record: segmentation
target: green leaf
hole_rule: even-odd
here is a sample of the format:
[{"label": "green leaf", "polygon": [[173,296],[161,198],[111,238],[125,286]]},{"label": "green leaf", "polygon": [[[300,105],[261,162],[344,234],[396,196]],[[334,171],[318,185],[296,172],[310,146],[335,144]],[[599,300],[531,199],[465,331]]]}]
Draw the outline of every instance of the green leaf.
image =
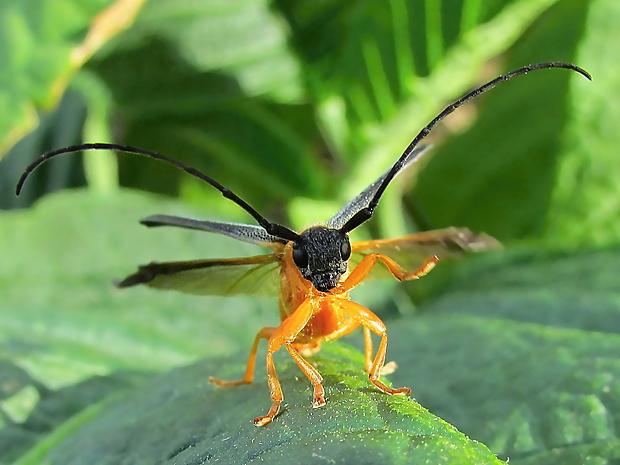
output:
[{"label": "green leaf", "polygon": [[[237,389],[204,388],[208,374],[234,378],[243,372],[245,353],[231,359],[172,372],[144,387],[154,398],[139,392],[127,402],[134,405],[138,398],[161,405],[157,412],[141,402],[134,414],[127,416],[127,403],[108,409],[109,400],[140,379],[126,374],[116,381],[117,373],[165,370],[204,355],[235,353],[250,346],[252,337],[260,327],[277,323],[276,301],[238,298],[197,298],[142,289],[115,292],[108,281],[134,268],[136,261],[194,258],[198,249],[205,255],[236,256],[255,253],[254,247],[215,235],[169,228],[148,230],[135,223],[140,217],[154,212],[183,214],[183,208],[161,200],[124,192],[106,195],[82,192],[52,195],[27,212],[4,213],[0,226],[0,243],[11,243],[13,252],[7,256],[0,279],[1,288],[6,289],[0,309],[0,350],[17,369],[10,379],[24,379],[23,385],[34,384],[40,393],[26,407],[26,421],[0,429],[0,442],[14,445],[0,456],[3,461],[22,453],[24,463],[41,463],[43,455],[71,464],[75,444],[81,444],[79,461],[91,459],[101,445],[114,454],[111,442],[138,437],[161,444],[162,449],[151,450],[166,457],[208,428],[216,439],[203,442],[201,448],[222,447],[222,440],[233,435],[247,438],[248,448],[238,447],[240,456],[268,454],[275,459],[298,449],[301,459],[323,448],[330,457],[364,454],[389,457],[397,464],[402,453],[428,458],[449,453],[466,463],[496,463],[491,454],[409,400],[386,396],[373,389],[364,373],[362,355],[334,346],[317,359],[326,382],[331,409],[313,411],[308,403],[309,388],[291,359],[278,358],[288,405],[273,425],[259,430],[250,421],[270,406],[265,380]],[[117,420],[120,411],[125,419],[111,431],[126,431],[127,435],[114,433],[107,439],[98,432],[93,451],[86,452],[81,435],[92,418],[99,418],[92,427],[106,429]],[[170,436],[165,428],[159,431],[173,442],[144,434],[146,423],[154,426],[154,414],[169,428],[171,420],[178,421],[179,435]],[[18,402],[21,390],[9,393],[4,405]],[[268,435],[253,446],[248,433]],[[97,389],[99,376],[109,389]],[[129,455],[145,453],[140,445]],[[173,392],[170,405],[161,400]],[[222,429],[224,424],[238,425],[231,429]],[[220,407],[217,416],[208,411]],[[177,409],[182,405],[192,416]],[[66,398],[75,399],[72,405],[66,404]],[[315,447],[301,446],[299,442],[310,443]],[[199,399],[205,410],[195,407]],[[386,452],[386,443],[394,445]]]},{"label": "green leaf", "polygon": [[415,193],[417,215],[427,224],[435,227],[465,223],[474,230],[483,230],[502,240],[522,238],[542,238],[551,244],[598,243],[616,243],[619,237],[615,213],[617,166],[614,149],[617,134],[604,128],[615,119],[619,106],[614,98],[603,104],[618,86],[613,73],[607,72],[603,63],[614,62],[611,58],[604,58],[597,73],[597,54],[615,53],[609,42],[609,19],[617,16],[617,5],[612,2],[575,1],[558,3],[537,20],[507,56],[506,70],[550,58],[577,63],[593,73],[592,82],[562,70],[543,71],[509,83],[489,93],[480,106],[480,115],[474,126],[440,147],[421,175]]},{"label": "green leaf", "polygon": [[[281,2],[294,31],[297,49],[313,65],[310,86],[318,101],[318,117],[328,142],[336,156],[349,164],[346,181],[338,183],[337,199],[342,202],[354,195],[390,165],[419,131],[440,112],[443,107],[473,87],[482,83],[481,75],[487,76],[486,66],[491,59],[500,55],[513,45],[532,23],[554,4],[555,0],[518,1],[494,3],[465,2],[461,11],[455,4],[438,6],[435,2],[410,2],[391,0],[388,8],[384,3],[364,2],[351,5],[346,2],[327,2],[311,7],[289,2]],[[469,182],[475,182],[487,172],[485,163],[475,162],[463,168],[458,159],[438,154],[448,175],[458,176],[458,181],[448,177],[444,171],[437,175],[424,173],[422,214],[416,209],[416,221],[429,229],[446,225],[440,215],[454,203],[454,185],[463,186],[465,200]],[[380,232],[386,236],[404,235],[408,229],[400,218],[402,210],[401,193],[396,182],[382,201],[382,208],[377,211]],[[440,190],[451,189],[435,204],[435,194],[428,186],[440,185]],[[520,135],[507,124],[497,137],[505,139],[507,133]],[[468,214],[464,214],[466,221],[451,224],[478,226]],[[320,38],[311,42],[306,38],[317,31]],[[531,62],[526,61],[511,66],[515,68]],[[434,140],[442,140],[436,129]],[[506,189],[506,195],[514,195],[514,191]],[[487,75],[494,78],[499,69]],[[479,155],[474,149],[470,157]],[[488,209],[477,212],[482,216]],[[294,218],[302,214],[294,211]]]},{"label": "green leaf", "polygon": [[[29,211],[4,214],[0,225],[0,244],[10,244],[13,252],[3,257],[4,266],[0,272],[0,286],[3,290],[0,315],[1,354],[15,360],[47,387],[56,387],[83,380],[92,375],[106,375],[117,370],[160,370],[193,360],[209,352],[213,355],[227,353],[233,348],[249,344],[259,327],[277,322],[277,306],[273,299],[198,298],[171,293],[158,293],[143,289],[117,290],[112,285],[112,281],[134,272],[138,265],[155,260],[161,261],[253,255],[266,250],[220,236],[171,228],[149,230],[137,222],[152,213],[183,214],[184,210],[166,201],[128,193],[104,195],[80,193],[56,194]],[[247,322],[239,328],[239,320]]]},{"label": "green leaf", "polygon": [[619,76],[609,67],[620,59],[613,37],[618,34],[614,21],[620,17],[620,10],[617,2],[598,2],[591,5],[585,26],[586,33],[576,52],[576,61],[586,64],[594,77],[593,86],[585,86],[583,82],[575,81],[571,94],[571,117],[568,121],[563,140],[561,157],[557,171],[555,188],[551,200],[546,236],[553,241],[561,240],[572,243],[597,243],[601,244],[617,242],[620,237],[620,222],[615,221],[619,198],[617,178],[620,173],[617,161],[617,132],[611,127],[620,117],[620,101],[609,96],[615,94],[620,87]]},{"label": "green leaf", "polygon": [[[77,464],[86,463],[115,464],[120,462],[141,463],[175,463],[198,464],[208,460],[230,464],[268,461],[272,463],[359,463],[406,463],[497,464],[501,463],[482,445],[470,440],[408,398],[388,396],[372,389],[362,369],[363,357],[359,354],[334,343],[324,354],[313,359],[325,378],[328,404],[320,409],[311,409],[309,384],[289,358],[278,366],[287,401],[280,415],[271,424],[260,428],[254,427],[251,420],[268,409],[269,399],[265,381],[228,389],[206,384],[206,375],[221,373],[234,376],[243,370],[243,364],[224,361],[211,361],[176,370],[153,379],[121,401],[102,411],[91,421],[86,421],[77,433],[66,438],[39,459],[51,464]],[[18,463],[36,463],[28,458]]]},{"label": "green leaf", "polygon": [[7,155],[1,162],[0,171],[0,208],[23,208],[29,205],[46,192],[52,192],[63,188],[76,186],[83,182],[83,176],[80,170],[80,157],[65,157],[58,159],[54,165],[45,166],[32,175],[29,181],[30,187],[18,197],[15,196],[15,185],[27,164],[43,153],[50,149],[74,144],[80,140],[80,136],[84,122],[84,114],[86,110],[82,96],[76,92],[68,91],[63,96],[56,110],[51,115],[42,115],[37,129],[31,133],[12,148]]},{"label": "green leaf", "polygon": [[[256,205],[273,204],[274,199],[292,197],[301,191],[310,196],[317,196],[326,181],[321,177],[323,170],[311,148],[311,137],[317,132],[311,106],[292,102],[284,104],[270,100],[266,96],[256,97],[246,95],[240,87],[236,77],[218,69],[197,69],[179,53],[179,45],[164,38],[147,35],[133,47],[91,62],[90,69],[102,78],[109,88],[123,122],[125,143],[139,147],[149,147],[177,157],[215,177],[244,198],[253,198]],[[193,181],[186,175],[154,163],[145,163],[143,159],[121,157],[122,184],[152,191],[175,195],[186,191]],[[143,85],[135,86],[142,81],[146,69],[150,77]],[[210,204],[203,194],[199,204]]]},{"label": "green leaf", "polygon": [[188,0],[165,0],[147,3],[128,40],[133,40],[154,34],[165,38],[181,53],[183,60],[194,69],[205,72],[218,71],[234,77],[244,95],[266,95],[277,100],[288,102],[299,100],[302,90],[300,75],[300,65],[289,49],[287,43],[288,27],[266,0],[232,0],[224,3],[214,0],[209,0],[198,3]]},{"label": "green leaf", "polygon": [[[292,197],[300,191],[315,197],[323,184],[320,166],[310,148],[309,135],[316,132],[311,107],[304,104],[301,95],[303,89],[299,63],[287,44],[287,26],[265,0],[225,2],[162,1],[148,3],[133,27],[115,50],[92,61],[88,66],[107,83],[123,122],[123,137],[126,143],[140,147],[149,147],[176,156],[223,181],[233,178],[225,184],[243,197],[253,197],[255,203],[273,203],[275,191],[282,197]],[[123,184],[169,194],[182,193],[203,206],[210,201],[192,194],[195,189],[191,180],[175,171],[139,160],[121,159]],[[291,157],[292,153],[300,154],[299,158]]]},{"label": "green leaf", "polygon": [[620,395],[620,364],[617,356],[620,352],[620,295],[615,277],[619,272],[620,247],[574,253],[558,252],[549,255],[516,253],[498,256],[473,265],[460,267],[453,282],[433,301],[424,306],[422,317],[400,321],[391,331],[391,353],[398,357],[400,369],[391,376],[394,383],[410,385],[419,402],[469,435],[487,444],[492,451],[516,464],[561,464],[604,463],[620,456],[620,444],[616,428]]},{"label": "green leaf", "polygon": [[4,154],[17,140],[34,127],[37,121],[36,111],[43,106],[49,108],[57,104],[69,78],[83,62],[89,56],[116,32],[115,27],[121,25],[130,20],[141,1],[125,2],[108,16],[108,20],[116,21],[115,25],[101,21],[92,28],[99,34],[95,42],[85,34],[96,16],[115,2],[111,0],[78,1],[72,0],[5,0],[0,5],[0,55],[4,70],[0,76],[0,155]]},{"label": "green leaf", "polygon": [[[285,353],[276,358],[286,397],[286,407],[270,426],[255,429],[250,422],[269,407],[268,390],[260,367],[255,384],[226,390],[205,384],[209,375],[233,379],[243,373],[246,351],[259,327],[277,324],[276,301],[240,298],[199,298],[144,289],[114,291],[108,281],[133,270],[136,263],[163,260],[211,256],[229,257],[256,254],[255,248],[214,235],[168,228],[146,230],[135,221],[151,213],[184,214],[183,206],[123,191],[112,195],[78,192],[53,195],[29,211],[2,214],[0,225],[0,243],[13,245],[0,275],[3,298],[0,308],[0,351],[7,362],[3,386],[15,386],[2,400],[2,410],[28,419],[0,428],[0,443],[9,445],[0,460],[23,456],[24,463],[40,463],[45,455],[53,463],[75,463],[101,457],[103,447],[111,453],[177,455],[190,463],[197,456],[220,454],[221,441],[230,437],[240,457],[287,457],[298,453],[302,462],[313,453],[346,463],[346,454],[367,454],[370,463],[398,463],[403,453],[427,458],[454,451],[449,463],[493,461],[486,449],[471,442],[408,399],[388,397],[374,390],[363,373],[362,356],[331,342],[314,359],[325,378],[329,404],[323,409],[311,410],[309,384]],[[614,277],[619,273],[618,247],[578,252],[541,253],[515,250],[492,255],[454,268],[448,281],[412,317],[388,321],[390,340],[388,359],[398,361],[399,369],[389,377],[398,386],[410,386],[420,404],[513,463],[583,464],[587,458],[613,458],[619,453],[614,424],[617,413],[620,345],[618,319],[620,299]],[[228,355],[227,359],[216,359],[163,375],[114,405],[110,401],[141,380],[131,373],[166,370],[204,356]],[[448,266],[442,262],[437,270],[419,282],[399,285],[413,289],[431,285]],[[371,291],[378,283],[370,282],[364,286]],[[178,433],[169,435],[172,424]]]}]

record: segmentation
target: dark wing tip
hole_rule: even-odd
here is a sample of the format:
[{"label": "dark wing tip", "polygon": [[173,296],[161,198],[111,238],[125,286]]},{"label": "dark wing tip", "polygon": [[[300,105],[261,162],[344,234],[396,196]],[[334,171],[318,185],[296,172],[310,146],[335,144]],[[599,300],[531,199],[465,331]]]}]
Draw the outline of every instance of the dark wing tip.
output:
[{"label": "dark wing tip", "polygon": [[452,236],[447,244],[448,248],[457,251],[461,251],[465,250],[474,252],[478,252],[488,250],[497,250],[502,248],[502,244],[495,238],[485,233],[474,233],[470,230],[466,228],[455,228],[455,234]]},{"label": "dark wing tip", "polygon": [[162,218],[164,218],[164,215],[152,215],[147,217],[140,220],[140,223],[145,226],[150,227],[154,227],[170,225],[162,221]]},{"label": "dark wing tip", "polygon": [[155,263],[143,266],[140,266],[137,272],[121,280],[115,280],[114,285],[119,288],[124,288],[131,287],[136,285],[145,284],[150,282],[154,279],[157,274],[154,268]]}]

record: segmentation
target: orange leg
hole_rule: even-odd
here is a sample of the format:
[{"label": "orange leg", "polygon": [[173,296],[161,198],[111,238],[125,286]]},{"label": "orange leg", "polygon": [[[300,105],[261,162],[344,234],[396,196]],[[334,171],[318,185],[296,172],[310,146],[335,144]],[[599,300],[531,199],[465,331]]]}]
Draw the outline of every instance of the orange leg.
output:
[{"label": "orange leg", "polygon": [[[385,325],[376,315],[366,308],[361,305],[351,301],[347,301],[344,308],[348,315],[357,320],[365,329],[373,332],[382,338],[375,357],[368,371],[370,381],[383,392],[393,395],[410,395],[413,391],[405,387],[396,389],[390,388],[380,381],[379,378],[382,369],[385,363],[387,348],[387,331]],[[370,340],[370,334],[366,337],[365,331],[365,340]]]},{"label": "orange leg", "polygon": [[280,406],[284,398],[280,383],[278,379],[273,358],[273,354],[275,351],[268,350],[266,357],[268,383],[270,390],[270,395],[273,403],[268,412],[265,416],[255,418],[253,422],[255,426],[263,426],[271,422],[278,412],[279,412]]},{"label": "orange leg", "polygon": [[[407,272],[392,259],[384,254],[372,253],[365,256],[362,260],[355,268],[344,282],[338,286],[338,293],[344,293],[350,291],[364,280],[379,260],[383,261],[394,276],[400,281],[418,279],[431,271],[439,260],[436,255],[427,259],[421,267],[411,272]],[[371,370],[373,346],[370,331],[367,327],[364,327],[365,368],[368,373]],[[357,328],[360,323],[358,322],[353,324],[349,324],[324,340],[333,340],[345,335]]]},{"label": "orange leg", "polygon": [[364,346],[365,364],[365,368],[366,372],[370,373],[372,365],[372,360],[373,346],[370,329],[368,327],[364,327]]},{"label": "orange leg", "polygon": [[[375,315],[364,307],[348,300],[344,308],[349,315],[364,327],[365,357],[365,367],[373,384],[383,391],[390,394],[411,394],[411,390],[407,388],[393,389],[389,388],[378,379],[384,366],[387,349],[387,332],[384,323]],[[408,273],[392,259],[384,254],[372,253],[366,255],[339,287],[338,292],[348,292],[364,280],[379,260],[383,261],[392,274],[400,281],[418,279],[431,271],[439,260],[436,255],[427,259],[421,267]],[[370,331],[380,336],[381,340],[376,356],[372,362],[372,343]]]},{"label": "orange leg", "polygon": [[302,357],[298,351],[288,342],[285,347],[294,360],[313,385],[314,392],[313,399],[313,408],[318,408],[325,405],[324,390],[322,383],[323,379],[318,370]]},{"label": "orange leg", "polygon": [[254,378],[256,355],[260,339],[269,339],[276,329],[273,327],[264,327],[257,333],[248,358],[245,374],[241,380],[233,381],[226,381],[210,376],[209,381],[219,386],[226,387],[252,383]]},{"label": "orange leg", "polygon": [[325,404],[323,396],[322,377],[291,345],[299,333],[307,324],[317,308],[316,296],[310,296],[274,330],[269,340],[266,358],[268,383],[271,397],[273,403],[267,415],[255,418],[254,426],[262,426],[268,424],[278,413],[284,398],[273,360],[273,354],[284,345],[298,365],[314,386],[314,397],[313,406],[318,407]]},{"label": "orange leg", "polygon": [[417,269],[410,272],[406,271],[391,258],[383,254],[372,253],[365,256],[353,270],[347,278],[339,287],[339,291],[348,292],[362,282],[368,275],[379,260],[383,261],[386,266],[396,279],[402,281],[418,279],[431,271],[439,260],[438,256],[433,256],[427,259],[422,266]]}]

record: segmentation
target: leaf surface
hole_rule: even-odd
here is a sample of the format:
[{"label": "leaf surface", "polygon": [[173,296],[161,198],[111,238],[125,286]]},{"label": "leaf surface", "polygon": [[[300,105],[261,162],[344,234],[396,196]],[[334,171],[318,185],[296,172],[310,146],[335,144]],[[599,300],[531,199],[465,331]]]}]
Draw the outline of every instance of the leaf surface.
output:
[{"label": "leaf surface", "polygon": [[46,455],[46,462],[52,464],[76,464],[89,463],[114,464],[124,460],[133,463],[168,463],[199,464],[209,460],[224,463],[325,463],[391,463],[395,464],[417,462],[464,464],[501,464],[483,445],[470,440],[408,398],[387,396],[373,389],[362,370],[363,360],[361,354],[334,343],[322,356],[313,357],[317,367],[325,377],[328,405],[319,409],[311,409],[309,384],[291,360],[286,359],[278,365],[287,401],[281,414],[269,425],[259,428],[252,426],[252,417],[262,414],[269,407],[269,397],[264,379],[254,384],[226,389],[207,384],[206,376],[219,373],[234,375],[243,371],[243,364],[213,361],[178,369],[153,379],[125,399],[108,408],[72,436],[61,442]]}]

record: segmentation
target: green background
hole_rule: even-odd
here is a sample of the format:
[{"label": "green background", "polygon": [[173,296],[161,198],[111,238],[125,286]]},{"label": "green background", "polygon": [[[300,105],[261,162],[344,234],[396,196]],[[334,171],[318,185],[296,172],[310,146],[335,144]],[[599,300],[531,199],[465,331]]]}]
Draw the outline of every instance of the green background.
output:
[{"label": "green background", "polygon": [[[516,464],[604,464],[619,461],[620,296],[617,281],[620,253],[618,133],[620,84],[618,40],[619,4],[612,0],[415,1],[149,0],[125,32],[108,38],[84,65],[71,58],[102,11],[111,5],[127,9],[133,2],[102,0],[5,0],[0,5],[0,208],[0,406],[0,463],[257,463],[499,463],[495,456]],[[388,397],[372,389],[363,372],[359,334],[327,345],[313,360],[324,375],[328,405],[312,411],[309,384],[286,354],[276,359],[286,398],[282,413],[268,427],[254,428],[250,419],[265,413],[270,401],[261,362],[254,385],[222,390],[207,383],[208,376],[240,377],[253,336],[261,326],[277,324],[277,301],[250,297],[194,297],[145,289],[117,290],[110,283],[149,261],[245,256],[261,252],[252,246],[214,235],[172,229],[146,230],[137,221],[155,212],[251,223],[247,214],[212,189],[170,167],[143,158],[98,152],[60,157],[37,170],[18,199],[13,186],[25,166],[45,151],[80,142],[116,142],[161,151],[194,165],[233,190],[271,220],[299,229],[325,220],[391,164],[417,132],[446,105],[470,89],[506,71],[540,61],[570,61],[590,71],[593,82],[567,70],[539,70],[504,84],[460,109],[432,132],[427,141],[435,146],[424,167],[390,185],[372,221],[351,236],[353,241],[457,225],[492,234],[504,243],[504,250],[440,264],[427,278],[407,285],[372,280],[353,296],[385,319],[390,337],[388,357],[400,365],[388,381],[413,388],[415,400]],[[128,9],[112,19],[127,19]]]}]

